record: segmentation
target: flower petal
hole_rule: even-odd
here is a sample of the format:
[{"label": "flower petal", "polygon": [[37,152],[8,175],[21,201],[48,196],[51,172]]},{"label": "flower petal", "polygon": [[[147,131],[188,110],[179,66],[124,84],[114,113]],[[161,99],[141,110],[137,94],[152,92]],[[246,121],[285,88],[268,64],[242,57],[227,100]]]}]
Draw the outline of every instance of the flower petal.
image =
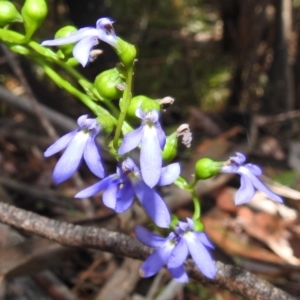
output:
[{"label": "flower petal", "polygon": [[176,268],[170,268],[168,265],[168,269],[172,276],[175,280],[181,283],[187,283],[189,280],[188,276],[182,264],[181,266],[180,266]]},{"label": "flower petal", "polygon": [[246,158],[242,153],[236,152],[236,156],[232,157],[230,157],[230,160],[234,162],[238,165],[242,165],[245,162]]},{"label": "flower petal", "polygon": [[85,67],[89,61],[90,57],[90,52],[93,47],[97,44],[98,40],[97,36],[90,36],[82,39],[75,45],[72,52],[74,57],[80,62],[83,67]]},{"label": "flower petal", "polygon": [[66,37],[57,39],[43,41],[41,44],[43,46],[56,46],[68,44],[72,43],[77,42],[82,39],[91,36],[97,36],[98,34],[98,32],[95,28],[91,27],[85,27],[73,33]]},{"label": "flower petal", "polygon": [[163,150],[165,146],[166,140],[165,132],[162,129],[160,124],[158,123],[156,123],[155,128],[156,126],[157,135],[160,145],[161,149]]},{"label": "flower petal", "polygon": [[255,188],[265,194],[267,197],[276,202],[283,203],[283,202],[282,198],[278,195],[274,193],[262,182],[247,168],[245,167],[240,167],[239,169],[239,173],[244,174],[248,177],[246,178],[252,183]]},{"label": "flower petal", "polygon": [[67,146],[72,139],[78,132],[79,130],[77,129],[67,134],[66,134],[60,138],[50,146],[48,147],[44,153],[44,156],[47,157],[51,156],[62,150],[67,147]]},{"label": "flower petal", "polygon": [[92,196],[100,192],[101,190],[106,189],[106,187],[114,181],[116,177],[116,174],[113,174],[96,183],[89,187],[79,192],[75,195],[75,198],[84,198]]},{"label": "flower petal", "polygon": [[84,150],[84,159],[91,172],[100,178],[104,178],[104,170],[99,152],[97,145],[94,139],[90,136],[87,142],[86,146]]},{"label": "flower petal", "polygon": [[162,160],[162,153],[157,135],[157,132],[154,126],[145,125],[141,145],[140,163],[141,171],[142,176],[146,184],[150,187],[154,187],[157,183],[160,177],[161,172]]},{"label": "flower petal", "polygon": [[213,279],[216,275],[217,271],[215,263],[210,254],[203,244],[199,242],[199,241],[192,231],[183,235],[186,240],[189,251],[195,263],[202,273],[207,277]]},{"label": "flower petal", "polygon": [[189,253],[189,251],[186,242],[184,238],[181,238],[171,255],[168,261],[168,267],[172,268],[176,268],[178,267],[184,263]]},{"label": "flower petal", "polygon": [[252,181],[247,177],[243,174],[241,174],[241,176],[240,183],[241,183],[240,187],[237,192],[235,196],[235,204],[238,205],[243,204],[249,201],[254,197],[255,191]]},{"label": "flower petal", "polygon": [[150,216],[157,226],[164,228],[169,228],[170,222],[170,214],[168,208],[163,200],[156,191],[148,186],[142,181],[138,181],[133,184],[133,187],[138,199],[143,206],[149,216]]},{"label": "flower petal", "polygon": [[165,242],[166,244],[167,239],[160,236],[151,232],[145,228],[141,226],[136,226],[135,229],[135,233],[138,240],[147,246],[156,248],[161,247]]},{"label": "flower petal", "polygon": [[150,255],[142,265],[140,269],[140,275],[143,277],[148,277],[152,276],[158,272],[163,266],[166,262],[171,254],[173,250],[175,245],[171,243],[167,242],[163,247],[159,248]]},{"label": "flower petal", "polygon": [[129,183],[124,184],[122,188],[119,187],[119,191],[117,197],[117,201],[115,210],[117,213],[121,213],[125,211],[132,205],[134,198],[134,191],[132,186],[131,183],[127,182]]},{"label": "flower petal", "polygon": [[208,238],[206,234],[203,232],[195,232],[194,234],[196,235],[198,239],[203,245],[212,249],[216,248],[215,247]]},{"label": "flower petal", "polygon": [[248,169],[250,172],[256,176],[261,176],[262,174],[262,170],[257,165],[251,164],[247,164],[243,166]]},{"label": "flower petal", "polygon": [[161,169],[161,174],[158,182],[157,185],[162,186],[168,185],[173,183],[179,176],[181,171],[179,163],[173,163]]},{"label": "flower petal", "polygon": [[118,191],[118,182],[116,181],[112,181],[106,188],[103,194],[102,199],[103,202],[105,206],[114,210],[116,210],[117,197]]},{"label": "flower petal", "polygon": [[143,126],[140,126],[140,127],[130,132],[124,136],[123,140],[118,152],[121,155],[123,155],[128,152],[132,150],[138,146],[141,142],[143,134]]},{"label": "flower petal", "polygon": [[58,161],[54,169],[53,174],[53,179],[54,183],[58,184],[66,180],[72,176],[75,172],[80,164],[85,146],[89,135],[81,131],[80,130],[73,138],[68,145],[65,151],[61,157]]},{"label": "flower petal", "polygon": [[107,18],[102,18],[98,20],[96,24],[96,28],[98,29],[98,35],[101,40],[111,45],[111,46],[116,48],[117,46],[117,40],[115,32],[113,26],[112,27],[113,22],[111,19]]}]

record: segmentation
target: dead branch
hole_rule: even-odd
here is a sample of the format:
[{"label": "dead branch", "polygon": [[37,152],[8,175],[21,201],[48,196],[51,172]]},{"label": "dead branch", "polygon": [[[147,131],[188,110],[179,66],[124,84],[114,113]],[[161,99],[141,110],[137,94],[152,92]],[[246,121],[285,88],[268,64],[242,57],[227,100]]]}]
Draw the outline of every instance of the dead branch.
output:
[{"label": "dead branch", "polygon": [[[141,244],[135,238],[116,232],[109,231],[103,228],[87,227],[66,223],[40,216],[39,215],[4,203],[0,203],[0,220],[5,223],[52,240],[67,246],[80,247],[87,247],[109,252],[118,255],[135,259],[143,260],[150,254],[151,249]],[[291,300],[295,298],[284,292],[265,281],[240,268],[218,262],[216,263],[218,270],[215,280],[209,280],[202,275],[192,261],[188,261],[186,265],[190,277],[203,283],[208,283],[216,285],[229,290],[234,293],[241,295],[246,299],[253,300]]]}]

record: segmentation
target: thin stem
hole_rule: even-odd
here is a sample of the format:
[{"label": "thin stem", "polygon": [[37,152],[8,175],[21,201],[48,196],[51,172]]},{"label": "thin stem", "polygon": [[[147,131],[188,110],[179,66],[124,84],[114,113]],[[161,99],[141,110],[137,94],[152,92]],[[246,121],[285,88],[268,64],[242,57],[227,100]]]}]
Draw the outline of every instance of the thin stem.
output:
[{"label": "thin stem", "polygon": [[132,80],[133,74],[133,66],[130,66],[127,71],[126,83],[125,90],[123,94],[123,105],[121,108],[121,112],[118,120],[114,138],[113,143],[114,148],[117,149],[118,147],[118,141],[120,137],[122,129],[123,124],[125,120],[126,115],[131,99]]},{"label": "thin stem", "polygon": [[200,218],[201,214],[201,208],[200,199],[198,197],[194,188],[190,188],[192,189],[189,189],[189,191],[191,194],[194,206],[194,209],[193,220],[198,220]]}]

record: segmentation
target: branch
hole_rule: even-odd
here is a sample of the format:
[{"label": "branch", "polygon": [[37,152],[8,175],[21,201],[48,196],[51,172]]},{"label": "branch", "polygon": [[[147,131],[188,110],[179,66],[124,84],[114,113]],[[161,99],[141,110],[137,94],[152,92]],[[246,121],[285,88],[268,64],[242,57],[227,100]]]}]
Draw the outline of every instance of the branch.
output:
[{"label": "branch", "polygon": [[[105,229],[92,227],[86,227],[58,221],[40,216],[37,214],[0,202],[0,221],[26,231],[52,240],[67,246],[87,248],[86,247],[109,252],[114,254],[135,259],[144,260],[151,253],[151,249],[143,245],[135,238],[116,232],[109,231]],[[209,280],[202,275],[192,261],[189,260],[186,264],[187,270],[191,278],[206,284],[208,283],[220,286],[242,296],[247,300],[292,300],[294,298],[263,280],[240,268],[217,262],[217,277],[213,280]]]}]

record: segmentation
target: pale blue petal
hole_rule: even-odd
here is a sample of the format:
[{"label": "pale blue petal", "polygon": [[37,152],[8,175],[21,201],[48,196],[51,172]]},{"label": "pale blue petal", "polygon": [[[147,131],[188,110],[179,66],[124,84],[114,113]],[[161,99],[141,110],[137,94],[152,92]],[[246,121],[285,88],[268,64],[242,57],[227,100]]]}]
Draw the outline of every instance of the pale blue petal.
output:
[{"label": "pale blue petal", "polygon": [[199,241],[192,231],[184,235],[184,237],[186,240],[189,251],[195,263],[202,273],[207,277],[213,279],[216,275],[217,271],[215,263],[210,254],[203,244],[199,242]]},{"label": "pale blue petal", "polygon": [[148,277],[152,276],[158,272],[164,265],[168,259],[172,252],[174,248],[174,245],[170,243],[166,243],[163,247],[159,248],[150,255],[142,265],[140,269],[140,275],[143,277]]},{"label": "pale blue petal", "polygon": [[206,234],[203,232],[194,232],[195,236],[196,235],[198,239],[203,245],[212,249],[216,248],[215,247],[208,238]]},{"label": "pale blue petal", "polygon": [[156,127],[157,135],[161,149],[163,150],[165,146],[166,140],[166,136],[159,123],[158,123],[154,126]]},{"label": "pale blue petal", "polygon": [[79,130],[77,129],[73,131],[69,133],[68,133],[60,138],[49,147],[47,149],[44,153],[44,156],[47,157],[51,156],[62,150],[67,147],[67,146],[72,139],[78,132]]},{"label": "pale blue petal", "polygon": [[98,36],[89,36],[91,37],[86,37],[80,40],[74,47],[72,52],[74,57],[80,62],[83,67],[86,66],[89,61],[90,57],[90,52],[92,48],[96,45],[98,40],[97,37]]},{"label": "pale blue petal", "polygon": [[283,203],[283,201],[281,197],[274,193],[259,180],[248,168],[244,167],[240,167],[239,170],[242,176],[243,173],[245,177],[246,175],[248,180],[253,184],[255,188],[263,193],[270,199],[277,202],[282,203]]},{"label": "pale blue petal", "polygon": [[139,181],[134,183],[133,187],[135,191],[137,197],[148,214],[152,219],[157,226],[164,228],[169,228],[170,222],[170,214],[168,209],[165,203],[158,193],[154,190],[148,186],[142,181]]},{"label": "pale blue petal", "polygon": [[65,151],[61,157],[58,161],[54,169],[53,174],[53,179],[54,183],[58,184],[68,179],[74,174],[78,167],[81,161],[83,154],[84,149],[89,135],[81,131],[80,130],[73,138],[69,143]]},{"label": "pale blue petal", "polygon": [[162,186],[168,185],[173,183],[179,176],[181,171],[179,163],[173,163],[161,169],[161,174],[158,182],[157,185]]},{"label": "pale blue petal", "polygon": [[172,268],[176,268],[183,264],[185,261],[189,253],[189,252],[185,239],[181,238],[171,255],[168,261],[168,267]]},{"label": "pale blue petal", "polygon": [[230,157],[230,160],[234,162],[238,165],[241,165],[245,162],[246,158],[242,153],[236,152],[236,156],[234,157]]},{"label": "pale blue petal", "polygon": [[96,24],[96,28],[98,29],[98,33],[99,39],[100,39],[105,42],[116,48],[117,46],[117,41],[115,32],[113,26],[112,27],[113,22],[111,19],[107,18],[102,18],[98,20]]},{"label": "pale blue petal", "polygon": [[123,155],[128,152],[134,149],[141,143],[143,134],[143,126],[140,126],[140,127],[130,132],[124,136],[121,146],[119,149],[118,153],[121,155]]},{"label": "pale blue petal", "polygon": [[117,201],[115,210],[117,213],[121,213],[125,211],[132,205],[134,198],[134,191],[132,186],[131,183],[127,182],[129,183],[124,184],[122,188],[119,187],[119,191],[117,197]]},{"label": "pale blue petal", "polygon": [[146,125],[144,127],[144,131],[141,146],[140,162],[141,172],[143,178],[146,184],[150,187],[154,187],[157,183],[160,177],[161,172],[162,160],[162,153],[156,131],[155,127]]},{"label": "pale blue petal", "polygon": [[262,170],[256,165],[251,164],[247,164],[243,166],[246,168],[252,173],[256,176],[261,176],[262,174]]},{"label": "pale blue petal", "polygon": [[138,240],[144,244],[149,247],[157,248],[162,246],[167,240],[167,238],[164,238],[158,235],[151,232],[145,228],[141,226],[136,226],[135,229],[135,233]]},{"label": "pale blue petal", "polygon": [[254,197],[255,191],[253,184],[249,178],[242,174],[241,175],[240,183],[241,183],[240,187],[237,192],[235,198],[235,204],[238,205],[243,204],[249,201]]},{"label": "pale blue petal", "polygon": [[113,174],[96,183],[89,187],[79,192],[75,195],[75,198],[85,198],[93,196],[98,193],[102,190],[104,189],[115,180],[116,180],[116,174]]},{"label": "pale blue petal", "polygon": [[71,34],[67,37],[56,39],[43,41],[41,44],[43,46],[56,46],[68,44],[76,42],[83,39],[87,37],[93,36],[97,36],[98,35],[98,31],[95,28],[91,27],[85,27]]},{"label": "pale blue petal", "polygon": [[118,183],[117,181],[113,181],[107,186],[103,194],[102,199],[103,202],[105,206],[114,210],[116,209],[117,196],[118,192]]},{"label": "pale blue petal", "polygon": [[89,137],[84,152],[84,159],[91,172],[100,178],[104,178],[104,170],[99,152],[98,148],[95,141],[92,137]]},{"label": "pale blue petal", "polygon": [[187,283],[189,280],[188,276],[182,264],[181,266],[180,266],[176,268],[170,268],[168,265],[168,269],[172,276],[175,280],[181,283]]}]

